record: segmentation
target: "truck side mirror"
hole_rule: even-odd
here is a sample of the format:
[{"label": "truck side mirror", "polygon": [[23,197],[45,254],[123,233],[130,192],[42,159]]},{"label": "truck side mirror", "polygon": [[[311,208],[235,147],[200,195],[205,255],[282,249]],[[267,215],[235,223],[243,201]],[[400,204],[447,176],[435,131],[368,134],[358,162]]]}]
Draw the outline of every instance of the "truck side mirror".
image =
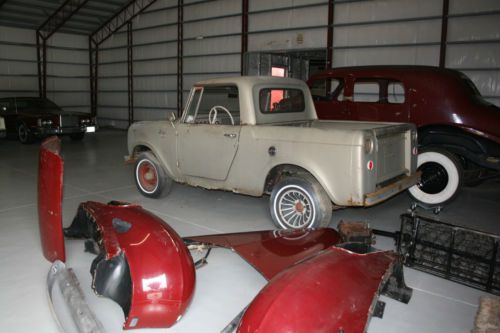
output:
[{"label": "truck side mirror", "polygon": [[169,115],[168,119],[170,122],[174,122],[176,119],[175,113],[171,112]]}]

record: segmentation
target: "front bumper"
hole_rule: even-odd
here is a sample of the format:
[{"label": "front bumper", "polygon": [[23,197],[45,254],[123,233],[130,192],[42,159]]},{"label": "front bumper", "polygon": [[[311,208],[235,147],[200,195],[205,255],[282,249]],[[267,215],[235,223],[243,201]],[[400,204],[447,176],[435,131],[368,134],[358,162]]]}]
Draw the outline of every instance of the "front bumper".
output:
[{"label": "front bumper", "polygon": [[364,201],[364,206],[371,206],[381,202],[416,184],[420,180],[421,172],[418,172],[410,176],[406,176],[402,178],[395,182],[391,182],[391,183],[373,192],[366,194]]},{"label": "front bumper", "polygon": [[69,134],[84,133],[88,133],[95,132],[97,126],[76,126],[74,127],[38,127],[32,130],[33,134],[38,136],[61,135]]}]

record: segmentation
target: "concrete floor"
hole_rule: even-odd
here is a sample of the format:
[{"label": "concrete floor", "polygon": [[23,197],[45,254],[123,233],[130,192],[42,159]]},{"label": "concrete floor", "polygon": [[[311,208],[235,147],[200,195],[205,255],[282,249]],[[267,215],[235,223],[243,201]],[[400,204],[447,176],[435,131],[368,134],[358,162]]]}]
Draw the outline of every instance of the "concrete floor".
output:
[{"label": "concrete floor", "polygon": [[[64,226],[69,225],[80,202],[90,200],[105,202],[115,200],[137,203],[161,217],[183,236],[227,232],[262,230],[273,228],[268,211],[268,197],[256,198],[217,191],[209,191],[176,184],[169,197],[159,200],[147,199],[139,194],[133,182],[131,165],[125,165],[123,157],[126,153],[126,132],[102,130],[79,143],[63,138],[62,153],[65,163],[65,180],[63,210]],[[51,264],[42,257],[38,232],[36,198],[38,151],[38,144],[24,145],[12,140],[0,140],[0,304],[0,321],[4,332],[58,332],[58,326],[51,312],[46,291],[46,277]],[[471,332],[479,298],[482,292],[417,271],[405,268],[406,283],[414,289],[414,295],[408,306],[383,297],[387,304],[383,319],[373,318],[368,329],[369,333],[380,332]],[[221,249],[213,252],[209,259],[209,264],[197,272],[197,285],[194,299],[184,318],[169,330],[143,330],[150,332],[219,332],[258,292],[267,283],[261,276],[235,254]],[[500,234],[500,181],[486,182],[475,188],[467,188],[438,216],[442,220]],[[67,265],[74,268],[86,295],[87,301],[98,315],[108,332],[120,332],[124,317],[118,305],[109,300],[95,296],[91,291],[89,270],[93,255],[83,252],[82,241],[68,241],[67,245]],[[334,212],[331,227],[335,227],[341,219],[369,221],[374,228],[394,231],[399,228],[399,215],[407,210],[410,205],[409,197],[403,193],[385,203],[369,209],[346,209]],[[376,246],[386,249],[394,247],[390,239],[379,237]]]}]

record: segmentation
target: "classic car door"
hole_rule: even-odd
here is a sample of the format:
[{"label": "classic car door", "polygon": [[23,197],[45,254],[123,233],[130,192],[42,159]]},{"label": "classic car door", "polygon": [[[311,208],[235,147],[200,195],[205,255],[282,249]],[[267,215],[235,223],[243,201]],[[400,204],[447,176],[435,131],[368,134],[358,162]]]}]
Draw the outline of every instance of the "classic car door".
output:
[{"label": "classic car door", "polygon": [[409,122],[409,111],[407,98],[404,86],[401,82],[385,79],[365,79],[361,78],[355,80],[353,86],[352,103],[349,103],[349,112],[351,115],[350,119],[361,121]]},{"label": "classic car door", "polygon": [[334,120],[345,120],[349,119],[348,112],[348,101],[344,99],[345,82],[343,78],[331,78],[318,78],[310,84],[310,87],[316,110],[319,119]]},{"label": "classic car door", "polygon": [[183,175],[189,176],[200,177],[216,180],[225,180],[227,177],[238,148],[240,131],[238,89],[234,86],[197,87],[192,91],[185,114],[178,126],[177,146],[178,152],[178,167]]}]

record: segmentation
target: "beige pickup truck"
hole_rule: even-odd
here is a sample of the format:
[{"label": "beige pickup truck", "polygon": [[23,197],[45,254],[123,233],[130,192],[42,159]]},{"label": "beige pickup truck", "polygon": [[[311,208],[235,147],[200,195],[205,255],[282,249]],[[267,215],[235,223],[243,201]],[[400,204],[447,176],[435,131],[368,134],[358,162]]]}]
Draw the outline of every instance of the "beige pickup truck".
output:
[{"label": "beige pickup truck", "polygon": [[255,196],[270,195],[270,212],[275,225],[281,228],[325,227],[330,223],[333,206],[372,206],[416,184],[417,141],[416,128],[413,124],[338,121],[318,121],[309,89],[304,82],[289,78],[255,77],[235,77],[202,81],[193,86],[181,119],[177,119],[172,115],[169,120],[136,122],[130,127],[128,133],[129,158],[135,161],[135,181],[140,192],[147,197],[157,198],[169,193],[173,181],[210,189],[225,190]]}]

